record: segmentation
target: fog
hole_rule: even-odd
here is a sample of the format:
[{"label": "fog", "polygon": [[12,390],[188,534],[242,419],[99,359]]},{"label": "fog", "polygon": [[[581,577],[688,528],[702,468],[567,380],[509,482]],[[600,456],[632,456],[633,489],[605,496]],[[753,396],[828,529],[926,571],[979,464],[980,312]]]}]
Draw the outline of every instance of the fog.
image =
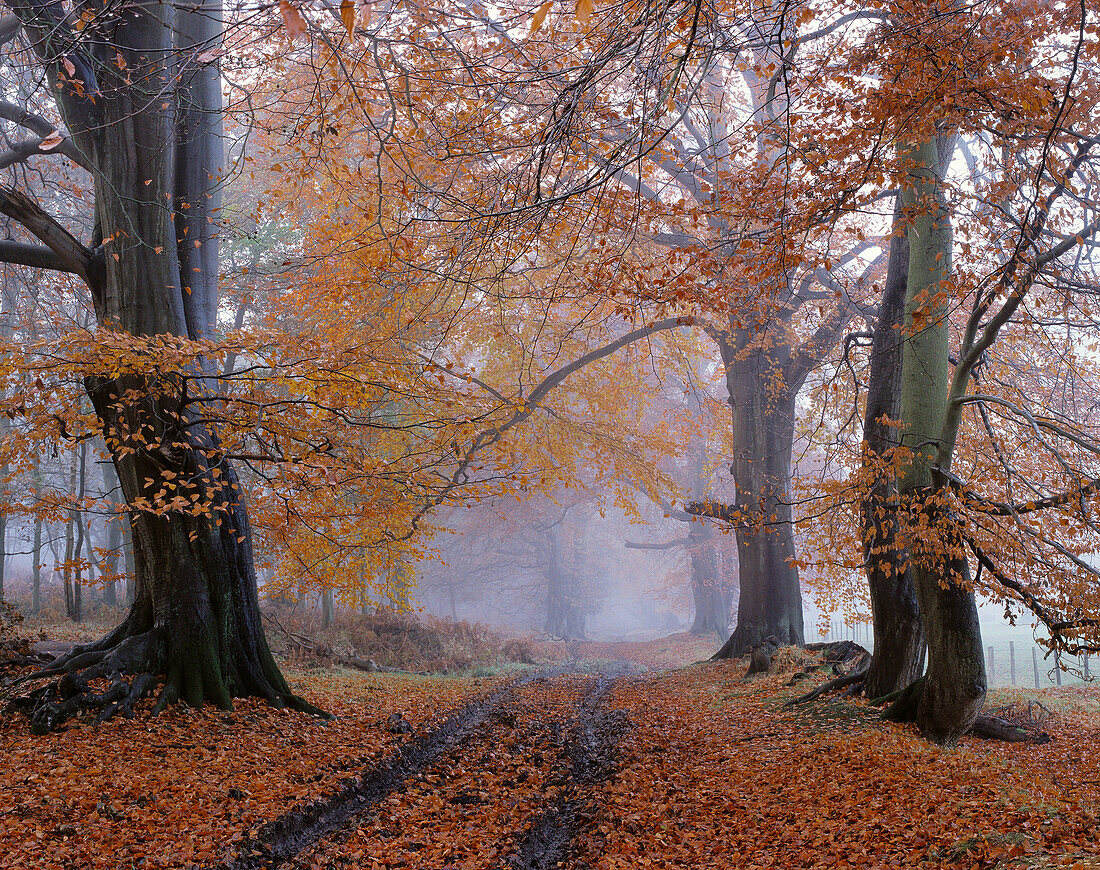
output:
[{"label": "fog", "polygon": [[[645,640],[689,630],[694,616],[690,552],[684,544],[685,523],[669,518],[659,507],[641,505],[638,516],[599,502],[586,493],[566,492],[552,498],[454,509],[442,518],[448,530],[434,538],[432,555],[415,564],[414,605],[435,616],[482,623],[512,633],[534,633],[554,637],[582,637],[594,640]],[[1043,686],[1077,682],[1100,667],[1100,661],[1060,658],[1066,669],[1059,674],[1052,655],[1034,640],[1047,637],[1028,613],[1016,613],[1014,625],[1007,619],[1002,605],[980,600],[979,608],[990,686]],[[23,611],[30,611],[33,526],[14,520],[8,523],[5,565],[5,597]],[[822,611],[810,590],[803,590],[806,642],[851,638],[873,650],[868,614]],[[45,527],[41,568],[42,606],[48,616],[65,616],[60,569],[65,545],[63,523]],[[99,584],[91,582],[88,597],[92,612],[101,607]],[[96,547],[103,548],[103,529],[93,521],[88,530]],[[672,544],[663,549],[631,549],[626,542],[657,546]],[[556,599],[560,619],[551,625],[552,599]],[[733,547],[732,535],[718,535],[719,545]],[[736,598],[734,594],[729,625],[736,624]]]}]

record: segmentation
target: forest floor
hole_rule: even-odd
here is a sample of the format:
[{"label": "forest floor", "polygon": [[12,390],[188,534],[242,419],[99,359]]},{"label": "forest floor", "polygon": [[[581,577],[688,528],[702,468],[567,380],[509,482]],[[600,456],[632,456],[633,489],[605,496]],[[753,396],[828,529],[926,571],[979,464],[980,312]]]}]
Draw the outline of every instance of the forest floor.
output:
[{"label": "forest floor", "polygon": [[1055,739],[1043,745],[991,743],[968,738],[952,752],[930,747],[909,727],[885,723],[862,701],[829,699],[793,709],[781,704],[810,684],[787,685],[802,653],[783,650],[781,672],[744,680],[745,662],[697,663],[714,646],[710,640],[680,635],[646,643],[533,644],[551,664],[428,676],[286,666],[295,690],[338,716],[329,722],[242,699],[232,713],[176,707],[158,718],[117,719],[35,738],[19,716],[0,717],[0,867],[9,868],[425,868],[782,868],[1100,868],[1100,752],[1100,691],[1090,685],[1037,692],[995,691],[992,706],[1038,699],[1052,712],[1043,727]]}]

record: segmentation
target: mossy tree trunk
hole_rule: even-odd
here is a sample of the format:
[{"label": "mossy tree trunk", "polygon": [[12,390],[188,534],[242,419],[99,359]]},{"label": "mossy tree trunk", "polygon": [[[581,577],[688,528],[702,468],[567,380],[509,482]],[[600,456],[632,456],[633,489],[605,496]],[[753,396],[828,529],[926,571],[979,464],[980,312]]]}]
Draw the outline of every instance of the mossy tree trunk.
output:
[{"label": "mossy tree trunk", "polygon": [[[0,197],[4,212],[40,238],[60,269],[81,276],[90,288],[98,323],[140,337],[171,335],[197,340],[212,336],[218,301],[217,219],[224,173],[223,112],[220,74],[210,52],[222,43],[221,0],[185,4],[166,0],[141,0],[105,10],[95,20],[96,39],[72,32],[61,3],[15,0],[10,4],[37,51],[75,147],[65,151],[90,169],[94,181],[95,233],[87,246],[62,230],[38,206],[13,190]],[[54,668],[166,674],[160,706],[182,697],[195,706],[209,700],[228,708],[234,695],[256,695],[273,702],[313,709],[290,692],[271,655],[262,629],[248,517],[236,474],[214,432],[202,423],[213,377],[199,366],[197,371],[90,375],[84,380],[128,506],[135,579],[133,603],[124,623],[107,637]],[[200,510],[152,510],[166,481],[184,481]]]},{"label": "mossy tree trunk", "polygon": [[944,473],[950,470],[958,421],[951,428],[946,412],[950,384],[948,334],[952,241],[951,218],[944,193],[943,178],[948,160],[940,149],[951,149],[953,139],[931,137],[904,146],[902,157],[909,165],[910,182],[903,191],[903,202],[912,215],[908,231],[909,261],[901,392],[902,443],[912,454],[898,482],[905,536],[909,548],[910,569],[928,642],[928,665],[917,705],[917,723],[926,738],[944,745],[953,745],[973,724],[985,699],[986,679],[979,624],[966,556],[962,553],[948,510],[948,494]]}]

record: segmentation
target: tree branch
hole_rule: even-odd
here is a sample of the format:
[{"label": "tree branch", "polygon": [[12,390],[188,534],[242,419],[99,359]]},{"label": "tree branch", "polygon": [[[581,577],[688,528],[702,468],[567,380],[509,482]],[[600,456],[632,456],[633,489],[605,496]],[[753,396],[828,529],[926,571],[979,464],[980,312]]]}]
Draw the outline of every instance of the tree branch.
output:
[{"label": "tree branch", "polygon": [[427,513],[444,502],[452,491],[469,480],[469,471],[473,458],[487,448],[500,441],[507,432],[523,423],[532,416],[546,397],[572,374],[590,363],[597,361],[657,332],[695,324],[694,318],[689,317],[668,318],[634,330],[607,344],[593,350],[546,376],[525,398],[521,397],[511,415],[499,425],[480,433],[469,445],[463,453],[456,469],[438,492],[419,509],[410,522],[408,535],[415,533],[419,522]]},{"label": "tree branch", "polygon": [[716,502],[690,502],[684,505],[686,512],[694,516],[718,519],[733,525],[742,525],[742,514],[735,506]]},{"label": "tree branch", "polygon": [[656,543],[624,542],[624,547],[629,549],[646,550],[663,550],[686,546],[690,543],[690,539],[685,537],[671,540],[666,542]]},{"label": "tree branch", "polygon": [[17,16],[12,14],[0,16],[0,45],[6,44],[17,35],[22,26],[21,22]]},{"label": "tree branch", "polygon": [[0,240],[0,262],[10,264],[78,274],[75,269],[65,262],[50,248],[17,241],[5,240]]},{"label": "tree branch", "polygon": [[1058,614],[1051,612],[1028,590],[1020,583],[1004,574],[971,536],[961,532],[963,538],[982,567],[999,583],[1005,588],[1014,592],[1027,607],[1050,631],[1052,640],[1071,654],[1090,653],[1100,652],[1100,644],[1093,644],[1067,641],[1062,635],[1066,630],[1097,626],[1100,621],[1084,617],[1067,621]]},{"label": "tree branch", "polygon": [[64,270],[78,275],[91,287],[93,283],[92,273],[94,266],[95,254],[25,194],[11,188],[0,186],[0,212],[16,221],[45,244],[59,260]]}]

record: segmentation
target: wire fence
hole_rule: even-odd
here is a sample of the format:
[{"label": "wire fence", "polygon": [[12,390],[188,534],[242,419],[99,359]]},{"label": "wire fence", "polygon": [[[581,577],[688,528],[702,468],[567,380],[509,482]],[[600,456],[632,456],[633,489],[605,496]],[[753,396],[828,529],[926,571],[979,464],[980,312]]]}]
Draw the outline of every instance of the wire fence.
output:
[{"label": "wire fence", "polygon": [[[994,624],[982,626],[983,633],[987,682],[990,687],[1020,686],[1040,689],[1052,686],[1072,685],[1092,681],[1100,670],[1100,658],[1083,655],[1074,657],[1051,652],[1035,643],[1027,629]],[[833,617],[826,622],[812,621],[806,626],[806,639],[808,643],[852,640],[873,652],[874,644],[872,625],[866,621],[851,623]]]}]

